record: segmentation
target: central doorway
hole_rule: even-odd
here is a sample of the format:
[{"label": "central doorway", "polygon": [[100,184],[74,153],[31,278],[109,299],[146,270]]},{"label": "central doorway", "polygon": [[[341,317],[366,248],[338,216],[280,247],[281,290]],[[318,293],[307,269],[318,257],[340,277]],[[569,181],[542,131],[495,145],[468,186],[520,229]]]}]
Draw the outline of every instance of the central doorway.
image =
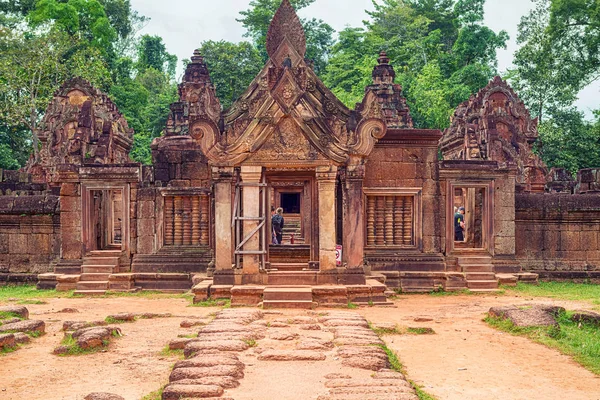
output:
[{"label": "central doorway", "polygon": [[284,211],[284,213],[291,214],[300,214],[301,204],[301,193],[293,193],[282,192],[280,195],[280,201],[281,207]]}]

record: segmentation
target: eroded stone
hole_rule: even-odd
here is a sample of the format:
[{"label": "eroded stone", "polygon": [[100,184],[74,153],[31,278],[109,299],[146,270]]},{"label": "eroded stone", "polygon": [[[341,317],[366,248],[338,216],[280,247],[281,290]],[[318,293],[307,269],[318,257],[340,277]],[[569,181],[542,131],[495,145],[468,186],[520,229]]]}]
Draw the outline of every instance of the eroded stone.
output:
[{"label": "eroded stone", "polygon": [[23,321],[16,322],[9,324],[5,324],[0,326],[0,332],[14,331],[15,332],[34,332],[45,333],[45,324],[43,321],[33,320],[25,320]]},{"label": "eroded stone", "polygon": [[213,385],[192,385],[170,384],[163,391],[162,400],[178,400],[188,398],[197,398],[218,397],[223,395],[224,390],[221,386]]},{"label": "eroded stone", "polygon": [[20,317],[20,318],[27,319],[29,318],[29,312],[27,308],[22,306],[1,306],[0,308],[0,312],[8,313],[13,314]]},{"label": "eroded stone", "polygon": [[258,355],[258,360],[267,361],[322,361],[326,359],[326,357],[323,353],[314,351],[306,350],[267,350]]},{"label": "eroded stone", "polygon": [[170,382],[174,382],[185,379],[196,379],[208,377],[224,376],[228,376],[239,379],[244,377],[243,367],[239,365],[216,365],[218,366],[202,367],[176,368],[171,373],[169,380]]}]

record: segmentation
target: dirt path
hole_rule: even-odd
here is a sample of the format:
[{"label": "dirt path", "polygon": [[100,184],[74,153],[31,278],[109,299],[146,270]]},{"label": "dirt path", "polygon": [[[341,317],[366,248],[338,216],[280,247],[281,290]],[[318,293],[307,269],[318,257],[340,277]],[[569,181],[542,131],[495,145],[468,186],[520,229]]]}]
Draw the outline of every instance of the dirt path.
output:
[{"label": "dirt path", "polygon": [[[81,399],[90,392],[105,391],[119,394],[129,400],[136,400],[166,384],[176,358],[159,354],[165,345],[179,334],[195,334],[199,328],[182,329],[179,324],[184,319],[205,317],[217,309],[189,307],[184,299],[111,298],[107,299],[48,299],[45,305],[28,305],[32,319],[43,319],[48,333],[15,352],[0,357],[0,398],[9,400],[24,399]],[[518,304],[526,303],[532,300],[507,296],[434,296],[404,296],[396,301],[397,308],[363,308],[356,311],[372,322],[395,322],[405,326],[421,326],[434,328],[436,335],[408,335],[383,337],[389,347],[396,350],[408,373],[408,377],[439,399],[489,399],[600,400],[600,379],[558,352],[529,341],[493,330],[480,321],[491,305]],[[232,393],[236,400],[277,399],[283,391],[286,400],[314,399],[324,391],[325,374],[333,372],[349,372],[335,363],[258,361],[257,354],[249,350],[243,357],[246,369],[242,385]],[[172,313],[175,317],[138,321],[121,325],[125,337],[115,340],[107,352],[75,357],[59,357],[50,353],[62,340],[61,323],[66,320],[98,320],[116,312],[134,312]],[[585,304],[546,300],[570,308],[585,308]],[[76,314],[56,313],[66,307],[78,309]],[[306,315],[305,312],[285,311],[283,316]],[[431,322],[414,322],[416,317],[431,318]],[[308,332],[315,337],[328,335],[324,332]],[[362,372],[351,373],[360,377]]]},{"label": "dirt path", "polygon": [[[487,399],[536,400],[600,400],[600,378],[558,352],[524,338],[502,333],[487,326],[482,319],[491,306],[537,302],[561,305],[567,308],[590,308],[588,304],[507,296],[458,296],[438,297],[424,296],[404,296],[395,302],[398,308],[393,311],[378,309],[363,309],[359,311],[373,322],[394,322],[404,326],[434,328],[436,335],[408,335],[383,337],[389,347],[396,351],[408,371],[408,378],[423,386],[426,391],[441,400]],[[432,322],[414,322],[417,317],[432,319]]]}]

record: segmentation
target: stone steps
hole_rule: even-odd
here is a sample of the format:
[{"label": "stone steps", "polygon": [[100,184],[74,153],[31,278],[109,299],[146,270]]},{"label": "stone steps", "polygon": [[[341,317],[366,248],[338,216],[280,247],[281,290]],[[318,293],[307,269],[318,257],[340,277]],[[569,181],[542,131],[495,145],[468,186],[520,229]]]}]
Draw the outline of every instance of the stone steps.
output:
[{"label": "stone steps", "polygon": [[83,261],[83,265],[112,265],[110,266],[118,265],[119,259],[119,257],[108,257],[93,256],[89,257],[85,257]]},{"label": "stone steps", "polygon": [[267,309],[274,308],[310,309],[313,307],[313,298],[312,289],[309,287],[295,287],[292,286],[288,287],[268,287],[263,290],[263,308]]},{"label": "stone steps", "polygon": [[109,284],[108,280],[106,281],[79,281],[77,284],[77,290],[108,290],[108,284]]},{"label": "stone steps", "polygon": [[113,266],[101,265],[86,265],[81,267],[81,272],[84,274],[110,274],[117,273],[117,267]]},{"label": "stone steps", "polygon": [[308,265],[304,263],[272,263],[271,266],[272,269],[276,269],[278,271],[290,271],[299,272],[304,270],[308,268]]},{"label": "stone steps", "polygon": [[496,280],[468,280],[467,283],[467,287],[471,290],[489,289],[493,289],[497,290],[498,288],[498,281]]},{"label": "stone steps", "polygon": [[464,274],[468,282],[469,281],[477,281],[492,280],[496,280],[496,276],[495,273],[491,272],[468,272]]},{"label": "stone steps", "polygon": [[102,296],[106,294],[106,290],[76,290],[75,292],[74,290],[74,295],[87,296]]},{"label": "stone steps", "polygon": [[104,294],[109,288],[109,276],[119,272],[119,259],[122,254],[122,250],[97,250],[91,252],[84,258],[80,278],[76,286],[75,294],[82,295],[91,296]]},{"label": "stone steps", "polygon": [[282,286],[283,285],[318,285],[317,272],[315,271],[272,271],[268,273],[268,285]]},{"label": "stone steps", "polygon": [[80,276],[80,281],[108,281],[111,274],[112,273],[82,273]]}]

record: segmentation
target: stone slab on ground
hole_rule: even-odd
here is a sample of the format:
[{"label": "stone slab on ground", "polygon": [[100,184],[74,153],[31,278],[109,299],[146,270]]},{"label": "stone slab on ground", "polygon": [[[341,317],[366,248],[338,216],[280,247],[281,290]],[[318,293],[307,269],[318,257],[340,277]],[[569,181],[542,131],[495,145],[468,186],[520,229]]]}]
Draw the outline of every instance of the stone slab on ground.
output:
[{"label": "stone slab on ground", "polygon": [[28,319],[29,317],[29,312],[27,308],[22,306],[1,306],[0,309],[0,314],[1,312],[13,314],[23,319]]},{"label": "stone slab on ground", "polygon": [[228,376],[233,378],[240,379],[244,377],[243,367],[239,365],[216,365],[218,366],[202,367],[191,367],[175,368],[172,372],[169,378],[169,382],[173,382],[185,379],[196,379],[210,377]]},{"label": "stone slab on ground", "polygon": [[9,324],[1,325],[0,328],[0,332],[34,332],[45,333],[45,324],[43,321],[33,320],[25,320]]},{"label": "stone slab on ground", "polygon": [[258,360],[265,361],[322,361],[326,359],[326,355],[321,352],[306,350],[266,350],[258,356]]},{"label": "stone slab on ground", "polygon": [[170,384],[163,389],[162,400],[178,400],[188,398],[197,398],[218,397],[223,396],[224,390],[221,386],[213,385],[192,385]]},{"label": "stone slab on ground", "polygon": [[560,312],[564,312],[564,308],[544,305],[532,305],[528,306],[523,306],[519,307],[515,306],[497,307],[491,307],[488,315],[509,320],[516,326],[520,327],[543,326],[558,326],[555,316]]},{"label": "stone slab on ground", "polygon": [[125,398],[115,394],[108,393],[94,392],[96,393],[91,393],[87,395],[84,399],[85,400],[125,400]]},{"label": "stone slab on ground", "polygon": [[186,345],[184,349],[184,354],[186,358],[192,357],[192,355],[197,353],[201,351],[207,350],[230,351],[235,352],[244,351],[249,348],[249,344],[241,340],[218,340],[216,341],[199,342],[197,341],[191,342]]},{"label": "stone slab on ground", "polygon": [[590,311],[575,311],[571,318],[574,322],[580,322],[589,323],[598,326],[600,326],[600,313],[598,313]]},{"label": "stone slab on ground", "polygon": [[15,347],[16,345],[15,335],[11,333],[9,334],[0,334],[0,349],[7,349]]}]

